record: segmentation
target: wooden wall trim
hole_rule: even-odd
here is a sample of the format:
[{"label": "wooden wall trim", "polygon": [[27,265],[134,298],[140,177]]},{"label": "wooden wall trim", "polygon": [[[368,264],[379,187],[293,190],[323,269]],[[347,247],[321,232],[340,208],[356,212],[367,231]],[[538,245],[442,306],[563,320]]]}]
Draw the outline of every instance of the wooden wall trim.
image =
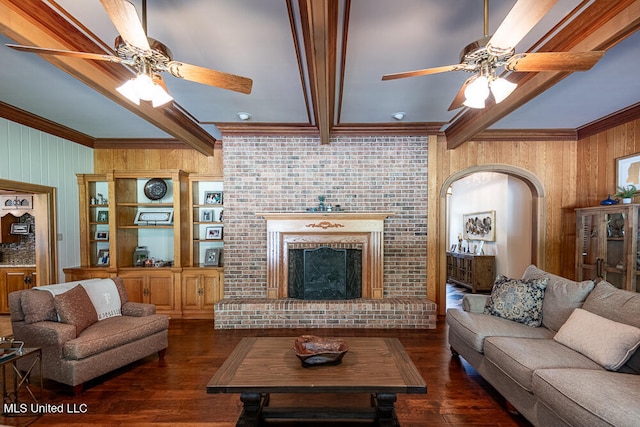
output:
[{"label": "wooden wall trim", "polygon": [[640,102],[620,110],[577,128],[577,133],[578,139],[583,139],[608,130],[623,124],[640,118]]}]

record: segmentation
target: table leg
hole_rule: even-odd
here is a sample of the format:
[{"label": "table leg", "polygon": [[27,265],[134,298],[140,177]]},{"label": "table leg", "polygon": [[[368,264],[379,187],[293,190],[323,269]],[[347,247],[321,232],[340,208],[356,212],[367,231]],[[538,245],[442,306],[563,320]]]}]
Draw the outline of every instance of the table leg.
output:
[{"label": "table leg", "polygon": [[381,393],[372,395],[373,403],[375,407],[378,423],[379,426],[390,427],[400,425],[395,412],[394,403],[396,402],[397,398],[395,393]]},{"label": "table leg", "polygon": [[245,392],[241,394],[240,398],[243,403],[243,410],[236,424],[237,427],[257,427],[259,426],[262,408],[267,400],[268,402],[268,394],[264,394],[253,392]]}]

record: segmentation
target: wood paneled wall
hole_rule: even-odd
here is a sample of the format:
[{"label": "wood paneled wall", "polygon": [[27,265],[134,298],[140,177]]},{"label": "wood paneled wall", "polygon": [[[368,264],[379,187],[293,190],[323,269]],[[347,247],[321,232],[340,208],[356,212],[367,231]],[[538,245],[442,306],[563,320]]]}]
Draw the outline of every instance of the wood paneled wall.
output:
[{"label": "wood paneled wall", "polygon": [[170,149],[166,148],[152,149],[94,149],[94,171],[99,174],[114,170],[143,170],[176,169],[191,173],[223,175],[223,159],[221,147],[216,146],[214,156],[206,156],[192,149]]},{"label": "wood paneled wall", "polygon": [[446,191],[447,179],[466,170],[475,171],[484,169],[493,171],[497,165],[503,165],[535,176],[542,186],[544,194],[542,216],[537,219],[544,235],[544,243],[539,252],[544,253],[543,267],[550,272],[570,277],[574,277],[575,216],[573,210],[576,206],[576,164],[578,142],[572,141],[516,141],[512,142],[496,141],[470,141],[453,150],[447,150],[445,138],[432,136],[429,140],[429,170],[428,265],[429,283],[437,286],[429,286],[429,298],[437,302],[439,307],[439,314],[444,314],[445,302],[446,263],[444,259],[446,248],[446,237],[439,227],[447,219],[443,215],[444,194]]},{"label": "wood paneled wall", "polygon": [[[610,194],[614,194],[616,190],[616,158],[633,154],[640,153],[640,119],[636,119],[608,130],[580,140],[578,146],[577,156],[576,207],[588,207],[597,205]],[[636,197],[635,202],[640,201],[640,197]]]}]

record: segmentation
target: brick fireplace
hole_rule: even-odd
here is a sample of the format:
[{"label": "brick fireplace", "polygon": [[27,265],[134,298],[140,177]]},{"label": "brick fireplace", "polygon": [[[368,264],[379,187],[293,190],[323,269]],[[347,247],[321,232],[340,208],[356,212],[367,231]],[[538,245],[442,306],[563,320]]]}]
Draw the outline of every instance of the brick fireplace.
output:
[{"label": "brick fireplace", "polygon": [[[226,135],[223,142],[224,172],[224,299],[214,306],[216,328],[352,327],[363,328],[436,328],[436,305],[427,299],[427,192],[427,137],[336,137],[328,144],[320,144],[318,137],[256,136]],[[270,275],[267,248],[267,220],[255,213],[304,212],[311,206],[318,206],[318,195],[325,195],[327,203],[343,206],[344,213],[367,212],[393,212],[393,216],[385,218],[383,235],[384,255],[382,278],[381,299],[372,295],[347,301],[301,300],[271,295],[281,290],[266,286]],[[294,247],[308,246],[290,244]]]}]

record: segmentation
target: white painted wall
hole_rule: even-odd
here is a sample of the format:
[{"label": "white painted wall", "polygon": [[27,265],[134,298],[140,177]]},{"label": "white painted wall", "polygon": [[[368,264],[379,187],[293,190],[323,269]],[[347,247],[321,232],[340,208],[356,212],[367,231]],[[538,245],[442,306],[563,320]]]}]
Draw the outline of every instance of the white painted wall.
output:
[{"label": "white painted wall", "polygon": [[57,191],[57,220],[58,234],[62,234],[62,240],[58,242],[58,281],[64,281],[63,268],[80,265],[78,189],[75,173],[93,173],[93,149],[39,131],[4,119],[0,118],[0,178],[10,180],[55,187]]},{"label": "white painted wall", "polygon": [[[483,243],[484,254],[496,256],[496,272],[511,277],[521,277],[525,269],[531,262],[531,244],[532,198],[530,189],[520,180],[504,174],[489,172],[479,172],[461,179],[453,183],[448,202],[448,248],[458,243],[458,235],[463,233],[463,214],[490,211],[495,211],[495,231],[496,241]],[[471,248],[479,242],[470,242]],[[464,240],[463,247],[467,247],[468,243]]]}]

